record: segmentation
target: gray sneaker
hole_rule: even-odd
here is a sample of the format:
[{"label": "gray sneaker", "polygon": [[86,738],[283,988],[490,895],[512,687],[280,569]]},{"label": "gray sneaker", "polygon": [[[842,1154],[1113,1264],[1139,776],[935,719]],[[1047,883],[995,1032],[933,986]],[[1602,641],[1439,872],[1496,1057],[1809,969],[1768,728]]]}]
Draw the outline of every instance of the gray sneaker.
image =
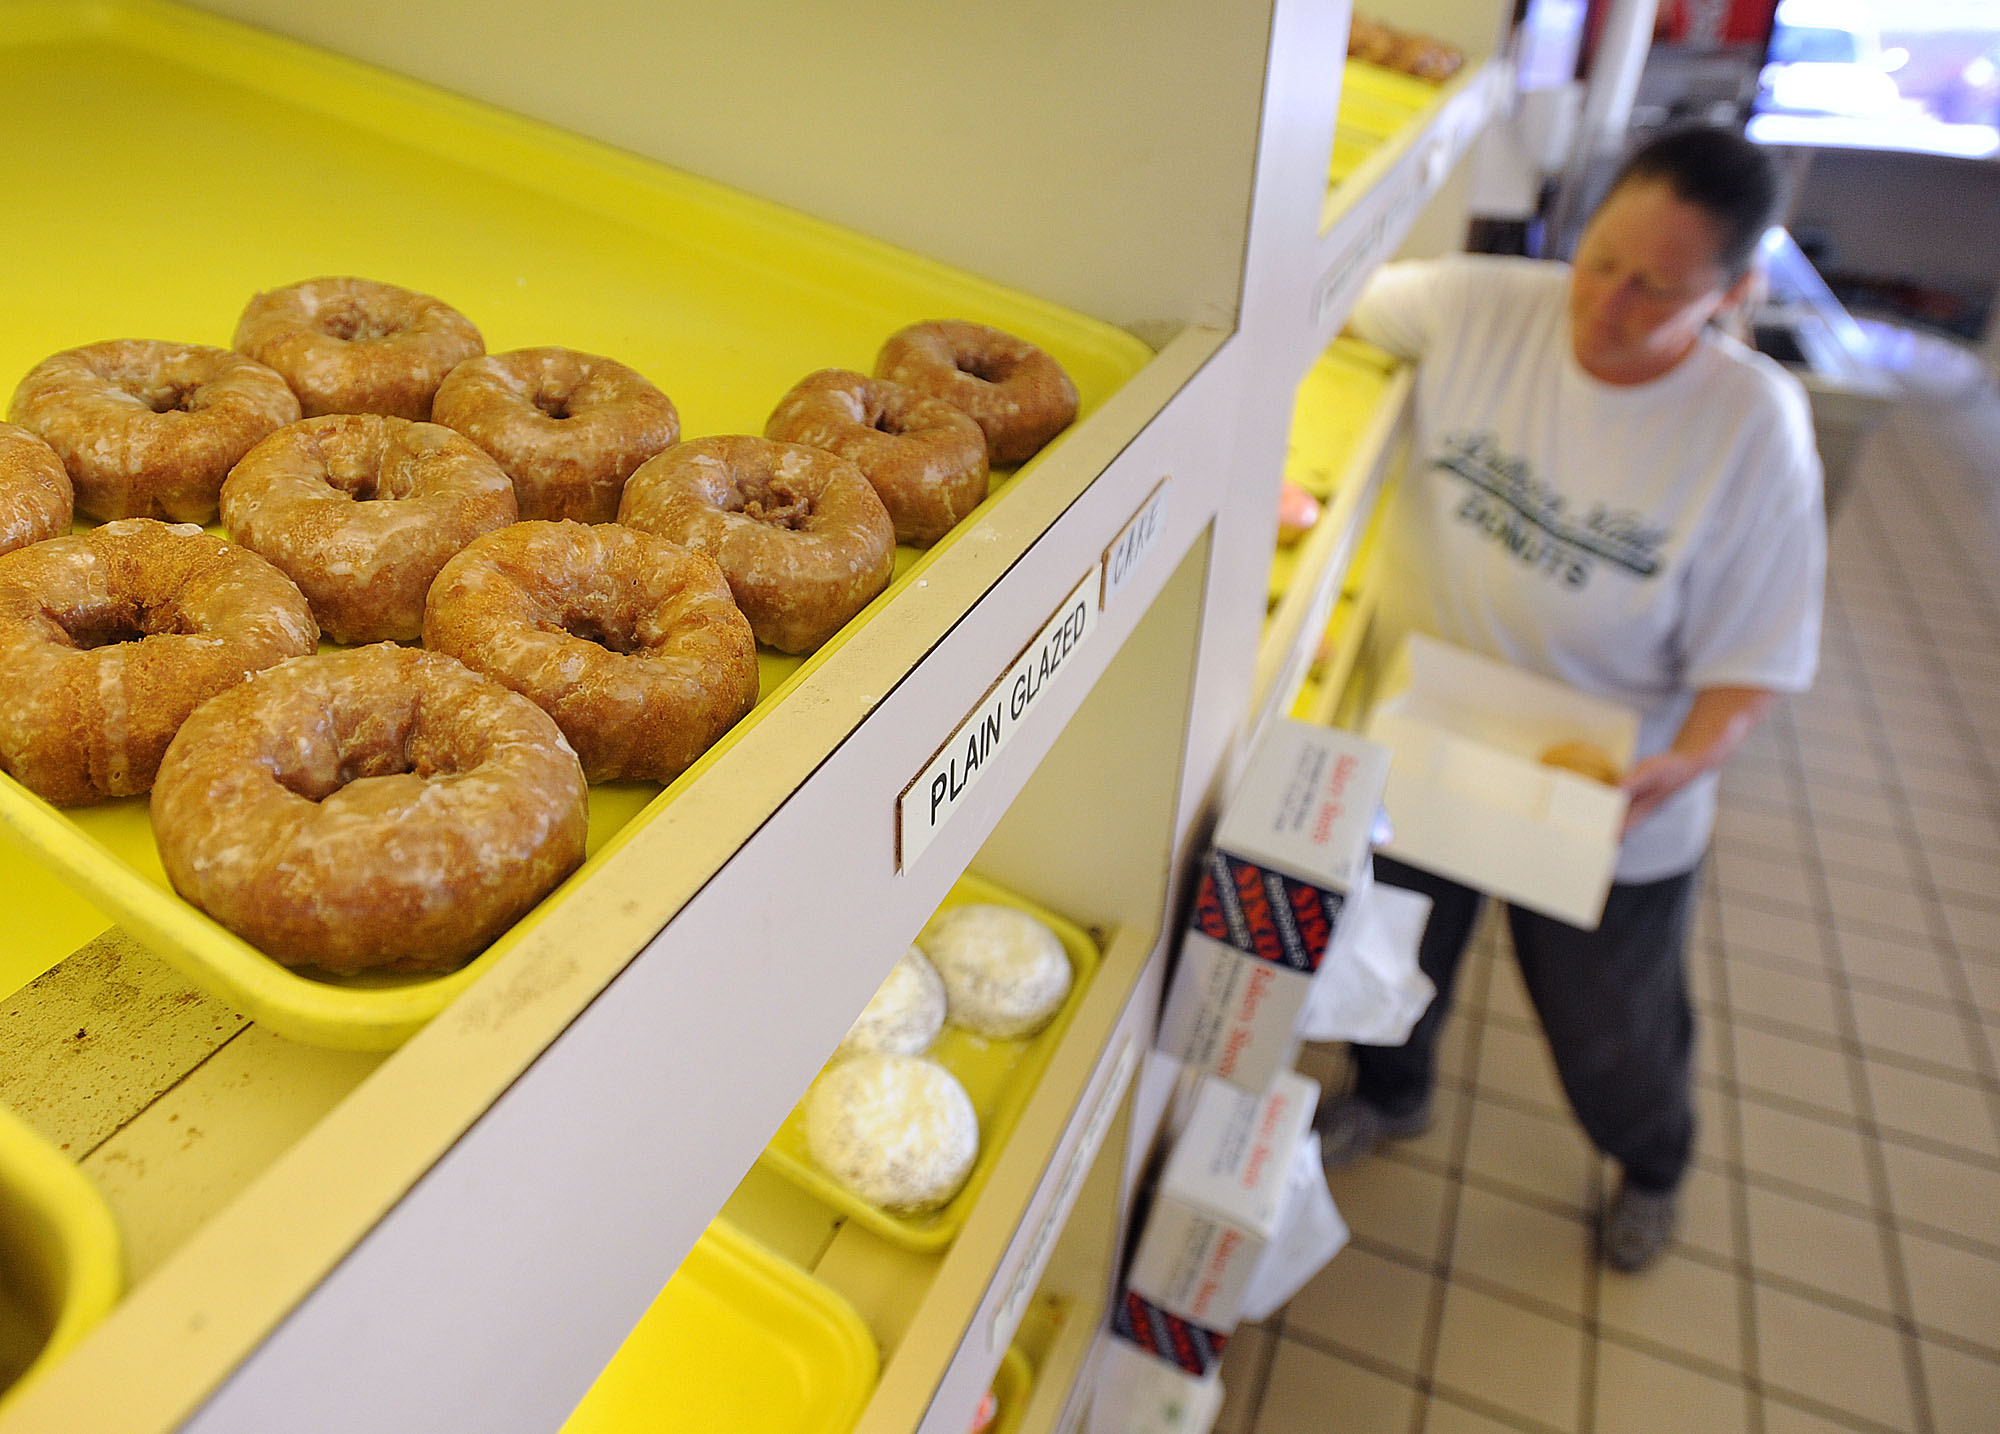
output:
[{"label": "gray sneaker", "polygon": [[1432,1124],[1434,1107],[1430,1097],[1412,1112],[1392,1116],[1358,1096],[1346,1095],[1328,1103],[1318,1114],[1313,1125],[1320,1135],[1323,1164],[1328,1171],[1346,1168],[1371,1153],[1383,1140],[1410,1138],[1426,1133]]},{"label": "gray sneaker", "polygon": [[1673,1240],[1677,1217],[1677,1191],[1647,1192],[1622,1181],[1602,1219],[1599,1242],[1605,1261],[1622,1272],[1633,1273],[1648,1267]]}]

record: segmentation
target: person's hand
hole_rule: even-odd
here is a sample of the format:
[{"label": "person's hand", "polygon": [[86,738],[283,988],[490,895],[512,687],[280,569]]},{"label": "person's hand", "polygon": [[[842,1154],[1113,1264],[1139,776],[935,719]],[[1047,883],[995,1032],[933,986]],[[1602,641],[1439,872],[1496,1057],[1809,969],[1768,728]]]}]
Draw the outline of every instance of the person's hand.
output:
[{"label": "person's hand", "polygon": [[1628,794],[1629,804],[1621,836],[1647,817],[1663,803],[1697,777],[1704,769],[1703,765],[1692,757],[1670,749],[1636,763],[1618,784]]}]

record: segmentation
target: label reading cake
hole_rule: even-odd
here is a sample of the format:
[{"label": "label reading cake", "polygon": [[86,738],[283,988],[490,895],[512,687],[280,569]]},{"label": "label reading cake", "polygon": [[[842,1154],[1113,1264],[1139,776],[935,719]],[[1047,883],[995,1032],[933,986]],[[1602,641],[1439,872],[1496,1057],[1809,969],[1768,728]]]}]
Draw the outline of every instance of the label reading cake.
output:
[{"label": "label reading cake", "polygon": [[1157,545],[1167,530],[1167,497],[1171,477],[1163,477],[1133,517],[1105,551],[1102,563],[1103,580],[1100,606],[1107,609]]}]

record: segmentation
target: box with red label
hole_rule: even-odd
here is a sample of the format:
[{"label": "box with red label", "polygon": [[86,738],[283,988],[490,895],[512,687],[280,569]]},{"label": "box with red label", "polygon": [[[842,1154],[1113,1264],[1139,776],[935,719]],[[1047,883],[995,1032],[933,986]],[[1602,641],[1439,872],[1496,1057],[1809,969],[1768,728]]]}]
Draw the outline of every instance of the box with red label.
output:
[{"label": "box with red label", "polygon": [[1298,1018],[1317,970],[1346,934],[1348,909],[1372,880],[1371,836],[1388,775],[1389,751],[1379,744],[1320,725],[1274,721],[1254,751],[1205,856],[1162,1023],[1159,1048],[1198,1069],[1258,1092],[1290,1064]]},{"label": "box with red label", "polygon": [[1219,1376],[1212,1372],[1202,1378],[1158,1361],[1116,1337],[1100,1336],[1093,1370],[1087,1428],[1090,1434],[1210,1434],[1220,1413],[1224,1393]]},{"label": "box with red label", "polygon": [[1263,1252],[1276,1234],[1294,1154],[1310,1123],[1320,1094],[1316,1082],[1284,1071],[1263,1094],[1249,1094],[1222,1080],[1203,1078],[1188,1123],[1167,1160],[1113,1316],[1113,1331],[1130,1343],[1199,1377],[1213,1370],[1239,1320],[1244,1294]]}]

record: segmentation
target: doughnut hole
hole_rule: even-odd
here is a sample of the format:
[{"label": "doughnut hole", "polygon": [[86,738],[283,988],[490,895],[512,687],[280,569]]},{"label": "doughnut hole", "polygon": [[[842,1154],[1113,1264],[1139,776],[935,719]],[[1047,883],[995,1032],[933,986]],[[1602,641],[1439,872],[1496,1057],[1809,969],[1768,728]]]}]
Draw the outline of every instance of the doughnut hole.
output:
[{"label": "doughnut hole", "polygon": [[733,484],[723,505],[727,511],[739,512],[759,523],[792,531],[800,531],[814,512],[812,497],[781,476],[753,475]]},{"label": "doughnut hole", "polygon": [[1007,381],[1021,366],[1021,356],[1008,352],[988,352],[961,347],[953,353],[953,362],[960,372],[990,384],[998,385]]},{"label": "doughnut hole", "polygon": [[135,598],[106,598],[89,606],[56,616],[52,619],[74,649],[82,651],[141,641],[152,635],[193,633],[198,629],[175,604],[148,605]]},{"label": "doughnut hole", "polygon": [[350,343],[374,342],[405,332],[411,327],[409,314],[398,311],[371,312],[352,298],[342,298],[321,308],[314,318],[314,326],[327,337]]},{"label": "doughnut hole", "polygon": [[550,385],[538,390],[532,400],[535,407],[545,418],[559,422],[573,417],[571,403],[573,395],[567,386]]},{"label": "doughnut hole", "polygon": [[464,742],[451,742],[436,726],[422,723],[419,703],[412,699],[400,706],[391,704],[363,713],[340,711],[318,741],[275,749],[271,776],[286,789],[318,805],[346,791],[350,801],[366,802],[370,795],[360,784],[408,777],[418,784],[458,777],[478,765],[479,754],[467,752]]}]

